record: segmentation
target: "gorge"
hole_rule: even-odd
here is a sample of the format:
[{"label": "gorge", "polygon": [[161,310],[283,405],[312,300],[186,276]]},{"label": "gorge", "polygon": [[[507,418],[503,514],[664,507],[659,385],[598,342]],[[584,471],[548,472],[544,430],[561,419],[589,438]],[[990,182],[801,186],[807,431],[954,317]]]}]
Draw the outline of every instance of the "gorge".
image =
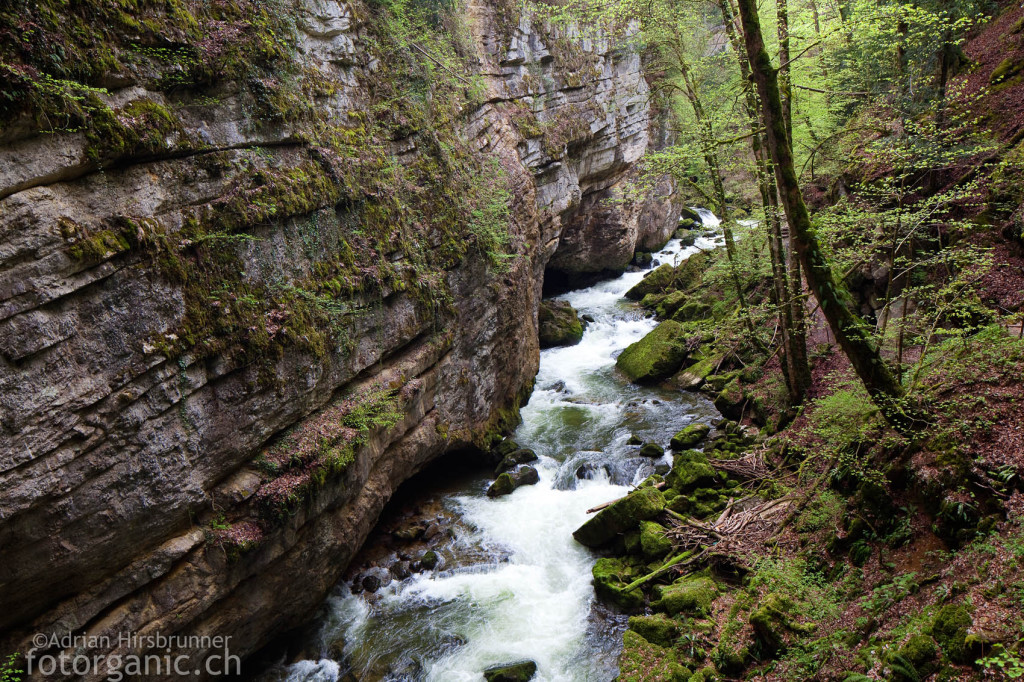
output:
[{"label": "gorge", "polygon": [[263,682],[445,681],[785,682],[976,682],[1024,677],[1024,52],[1024,6],[1005,0],[699,0],[5,0],[0,14],[0,681],[235,679]]},{"label": "gorge", "polygon": [[[106,90],[87,91],[83,125],[40,136],[26,117],[5,128],[1,141],[3,362],[2,586],[4,650],[26,651],[31,633],[70,631],[102,636],[128,630],[231,635],[235,655],[245,656],[309,616],[336,580],[398,485],[439,454],[485,443],[488,435],[512,425],[537,369],[536,311],[546,267],[574,276],[624,268],[637,247],[666,241],[676,222],[672,191],[593,210],[605,198],[615,196],[652,137],[663,135],[651,109],[638,53],[612,40],[566,37],[500,6],[470,4],[462,44],[448,47],[453,63],[472,64],[466,77],[449,77],[420,44],[401,53],[418,63],[387,64],[386,52],[405,38],[360,4],[317,2],[277,8],[286,15],[271,17],[254,4],[220,27],[222,44],[143,48],[128,29],[105,36],[121,64],[105,76]],[[295,73],[288,82],[242,81],[196,73],[196,49],[218,59],[234,42],[249,50],[246,22],[292,21],[273,69]],[[489,174],[496,185],[467,187],[480,212],[510,217],[507,245],[487,244],[487,234],[460,234],[458,184],[467,172]],[[413,109],[387,122],[385,79],[428,78],[424,106],[464,108],[457,120]],[[452,185],[434,197],[413,187],[392,206],[376,194],[395,177],[390,159]],[[274,447],[311,432],[327,439],[306,461],[277,463]],[[154,14],[164,30],[189,35],[183,16]],[[394,211],[420,214],[399,223]]]}]

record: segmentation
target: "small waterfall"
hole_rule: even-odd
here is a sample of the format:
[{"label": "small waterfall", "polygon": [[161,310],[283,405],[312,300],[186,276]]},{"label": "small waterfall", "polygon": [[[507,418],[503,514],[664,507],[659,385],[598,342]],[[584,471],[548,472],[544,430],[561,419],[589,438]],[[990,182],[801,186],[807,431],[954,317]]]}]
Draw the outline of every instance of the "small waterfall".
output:
[{"label": "small waterfall", "polygon": [[[709,421],[717,416],[709,402],[697,395],[629,384],[614,369],[615,356],[649,332],[656,324],[622,296],[646,274],[629,271],[619,277],[560,297],[593,318],[578,346],[543,350],[535,389],[513,438],[538,453],[539,484],[520,488],[506,497],[491,499],[484,494],[489,481],[481,479],[445,502],[461,521],[450,547],[452,563],[389,585],[371,598],[352,594],[342,585],[329,602],[319,642],[322,656],[342,654],[342,667],[328,660],[304,661],[289,666],[277,676],[293,682],[331,682],[350,670],[355,680],[480,681],[483,668],[523,658],[538,662],[537,680],[552,682],[613,680],[624,618],[595,604],[590,572],[596,556],[573,540],[571,533],[588,518],[586,509],[621,496],[670,458],[655,460],[638,456],[638,446],[626,444],[632,435],[667,446],[672,435],[694,420]],[[658,262],[678,263],[699,249],[715,248],[719,237],[700,236],[692,248],[673,240],[654,256]],[[708,210],[697,208],[705,226],[718,226],[718,219]]]}]

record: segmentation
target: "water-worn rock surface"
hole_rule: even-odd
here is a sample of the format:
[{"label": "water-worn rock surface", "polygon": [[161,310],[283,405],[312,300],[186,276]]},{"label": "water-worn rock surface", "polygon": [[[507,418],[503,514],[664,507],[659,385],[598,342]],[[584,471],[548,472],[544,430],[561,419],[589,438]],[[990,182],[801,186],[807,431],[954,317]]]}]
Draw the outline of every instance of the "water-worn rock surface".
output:
[{"label": "water-worn rock surface", "polygon": [[[309,1],[281,8],[295,33],[274,64],[292,64],[295,81],[245,81],[226,70],[177,86],[162,80],[173,68],[148,52],[103,77],[83,129],[37,135],[29,117],[15,120],[0,137],[0,528],[3,650],[26,651],[32,632],[115,635],[125,631],[230,635],[232,654],[244,656],[306,619],[340,575],[398,484],[445,451],[471,447],[510,423],[538,368],[537,305],[548,261],[579,270],[616,269],[630,260],[638,239],[674,229],[663,196],[635,205],[594,207],[617,192],[648,144],[651,119],[639,56],[610,39],[566,36],[482,2],[468,5],[464,63],[472,63],[479,92],[442,128],[417,130],[397,108],[383,138],[375,132],[385,76],[398,67],[382,59],[380,18],[364,5]],[[485,231],[440,216],[455,233],[415,222],[401,223],[402,235],[371,232],[392,225],[374,212],[393,189],[430,216],[417,181],[467,182],[485,163],[506,181],[508,191],[472,186],[486,206],[511,202],[507,259],[488,254]],[[137,48],[131,36],[119,36],[113,54]],[[240,18],[222,37],[253,30]],[[302,106],[273,108],[293,91]],[[188,651],[200,662],[209,651]]]}]

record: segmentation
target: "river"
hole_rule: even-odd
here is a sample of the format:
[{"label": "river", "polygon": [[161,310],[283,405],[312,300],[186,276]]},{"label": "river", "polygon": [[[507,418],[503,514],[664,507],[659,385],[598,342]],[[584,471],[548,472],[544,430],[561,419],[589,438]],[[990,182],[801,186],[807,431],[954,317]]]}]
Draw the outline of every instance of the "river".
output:
[{"label": "river", "polygon": [[[536,385],[513,439],[538,453],[539,483],[494,500],[484,494],[491,479],[473,475],[439,500],[457,531],[445,547],[439,567],[392,583],[374,595],[351,594],[346,584],[339,585],[322,610],[318,634],[312,648],[319,656],[281,667],[265,678],[301,682],[330,682],[350,680],[423,680],[427,682],[480,682],[484,667],[529,658],[538,664],[536,680],[552,682],[603,681],[614,679],[624,620],[595,601],[590,572],[597,555],[573,541],[571,533],[588,518],[586,509],[621,496],[670,459],[655,461],[637,456],[638,446],[626,444],[631,435],[666,446],[673,433],[695,421],[711,422],[717,415],[710,403],[698,394],[631,385],[613,369],[617,353],[652,330],[656,323],[623,295],[646,274],[628,271],[620,277],[559,296],[592,320],[578,345],[542,351]],[[654,264],[679,262],[700,248],[714,248],[721,239],[701,236],[694,247],[683,247],[674,239],[654,256]],[[699,209],[706,226],[719,224],[712,213]]]}]

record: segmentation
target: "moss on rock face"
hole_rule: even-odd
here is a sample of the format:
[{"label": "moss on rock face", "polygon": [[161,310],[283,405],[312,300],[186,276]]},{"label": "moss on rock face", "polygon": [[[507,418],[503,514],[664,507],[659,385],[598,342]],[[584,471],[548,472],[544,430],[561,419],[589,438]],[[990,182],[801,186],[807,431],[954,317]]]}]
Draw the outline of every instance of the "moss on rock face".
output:
[{"label": "moss on rock face", "polygon": [[641,520],[651,519],[665,508],[665,500],[663,494],[653,487],[646,487],[637,490],[606,508],[585,523],[573,533],[573,537],[582,544],[589,547],[597,547],[632,529],[636,528]]},{"label": "moss on rock face", "polygon": [[666,477],[666,483],[680,494],[685,493],[699,487],[703,487],[713,484],[718,476],[715,471],[709,464],[707,458],[703,453],[693,450],[684,450],[674,455],[672,471]]},{"label": "moss on rock face", "polygon": [[682,450],[690,448],[696,445],[710,433],[710,426],[702,423],[695,423],[688,426],[676,433],[671,440],[670,445],[673,450]]},{"label": "moss on rock face", "polygon": [[687,296],[684,292],[678,291],[674,291],[663,298],[656,306],[656,313],[659,318],[666,318],[671,317],[676,310],[686,302]]},{"label": "moss on rock face", "polygon": [[685,682],[691,679],[691,672],[678,662],[675,652],[667,648],[653,644],[636,632],[627,630],[623,638],[624,647],[619,659],[619,675],[617,679],[621,682]]},{"label": "moss on rock face", "polygon": [[648,561],[658,559],[663,557],[671,551],[672,547],[671,541],[666,537],[664,528],[658,523],[651,521],[643,521],[640,525],[640,545],[644,556]]},{"label": "moss on rock face", "polygon": [[738,419],[742,414],[742,408],[745,401],[744,393],[738,377],[728,383],[714,399],[714,405],[724,416]]},{"label": "moss on rock face", "polygon": [[596,562],[592,570],[595,592],[604,599],[626,610],[638,609],[644,604],[643,595],[639,588],[635,588],[627,592],[622,589],[636,578],[639,572],[632,563],[625,559],[602,557]]},{"label": "moss on rock face", "polygon": [[649,273],[639,282],[627,291],[625,295],[628,299],[638,301],[645,298],[649,294],[660,294],[670,287],[673,281],[675,273],[675,268],[668,264],[663,264]]},{"label": "moss on rock face", "polygon": [[665,452],[664,448],[656,443],[648,442],[641,447],[638,454],[641,456],[653,458],[658,458],[663,456]]},{"label": "moss on rock face", "polygon": [[[893,669],[893,679],[897,682],[911,682],[916,679],[923,679],[935,671],[938,667],[935,661],[937,654],[937,649],[934,641],[930,636],[918,634],[911,636],[907,642],[899,649],[898,658],[892,657],[905,666],[909,664],[913,667],[913,671],[903,671],[899,669]],[[917,676],[912,675],[916,672]]]},{"label": "moss on rock face", "polygon": [[756,636],[766,653],[776,653],[782,651],[788,645],[789,633],[804,634],[812,632],[815,626],[811,624],[801,624],[795,620],[794,607],[793,601],[784,594],[773,592],[763,597],[757,607],[750,615],[749,621],[754,630]]},{"label": "moss on rock face", "polygon": [[972,623],[972,619],[966,607],[961,604],[955,605],[950,604],[943,607],[936,616],[932,628],[932,635],[941,647],[946,657],[955,662],[962,663],[969,662],[968,649],[966,642],[969,627]]},{"label": "moss on rock face", "polygon": [[695,578],[687,577],[679,580],[671,585],[659,588],[657,601],[652,606],[671,615],[686,613],[701,616],[707,615],[712,602],[717,595],[717,585],[709,578]]},{"label": "moss on rock face", "polygon": [[559,300],[547,300],[541,302],[538,314],[540,347],[545,348],[576,345],[581,341],[584,331],[584,323],[578,316],[577,312],[568,302]]},{"label": "moss on rock face", "polygon": [[679,623],[663,614],[633,616],[629,618],[629,629],[637,633],[649,642],[659,646],[670,647],[680,635]]},{"label": "moss on rock face", "polygon": [[625,373],[630,380],[639,383],[651,383],[670,376],[680,368],[688,355],[686,331],[679,323],[670,320],[661,323],[642,339],[626,348],[616,360],[616,366]]}]

